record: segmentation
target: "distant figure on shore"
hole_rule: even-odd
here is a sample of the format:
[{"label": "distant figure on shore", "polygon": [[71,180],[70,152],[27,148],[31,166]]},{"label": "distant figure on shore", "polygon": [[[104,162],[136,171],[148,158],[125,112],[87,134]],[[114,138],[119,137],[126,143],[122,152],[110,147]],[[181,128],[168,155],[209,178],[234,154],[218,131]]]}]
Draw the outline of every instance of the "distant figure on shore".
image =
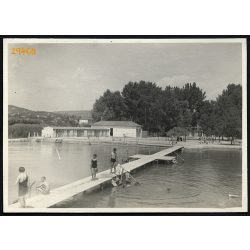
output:
[{"label": "distant figure on shore", "polygon": [[114,168],[114,173],[116,173],[116,168],[117,154],[116,149],[115,147],[111,153],[111,164],[110,173],[112,173],[113,172],[113,168]]},{"label": "distant figure on shore", "polygon": [[16,184],[18,184],[18,199],[20,203],[20,207],[23,208],[27,207],[26,206],[26,201],[25,196],[27,195],[29,188],[29,178],[26,172],[24,167],[20,167],[19,170],[19,175],[17,177]]},{"label": "distant figure on shore", "polygon": [[97,171],[98,173],[97,162],[97,154],[93,154],[93,156],[91,160],[91,170],[92,180],[97,180],[98,178],[96,176]]},{"label": "distant figure on shore", "polygon": [[42,178],[41,176],[41,181],[39,185],[39,186],[36,187],[37,192],[38,192],[44,195],[48,195],[50,192],[50,187],[48,182],[47,181],[45,176],[43,176]]}]

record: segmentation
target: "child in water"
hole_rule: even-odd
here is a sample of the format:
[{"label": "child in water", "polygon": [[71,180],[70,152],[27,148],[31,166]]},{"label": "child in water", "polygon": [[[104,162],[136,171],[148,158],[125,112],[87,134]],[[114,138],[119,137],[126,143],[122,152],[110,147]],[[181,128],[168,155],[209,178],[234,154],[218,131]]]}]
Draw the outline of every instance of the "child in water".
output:
[{"label": "child in water", "polygon": [[97,180],[98,178],[96,176],[97,171],[98,173],[97,162],[97,154],[93,154],[93,156],[91,160],[91,170],[92,180]]},{"label": "child in water", "polygon": [[18,184],[18,199],[20,203],[20,207],[23,208],[27,207],[26,206],[26,202],[25,197],[27,195],[29,187],[29,178],[26,172],[24,167],[20,167],[19,170],[19,174],[16,181],[16,184]]}]

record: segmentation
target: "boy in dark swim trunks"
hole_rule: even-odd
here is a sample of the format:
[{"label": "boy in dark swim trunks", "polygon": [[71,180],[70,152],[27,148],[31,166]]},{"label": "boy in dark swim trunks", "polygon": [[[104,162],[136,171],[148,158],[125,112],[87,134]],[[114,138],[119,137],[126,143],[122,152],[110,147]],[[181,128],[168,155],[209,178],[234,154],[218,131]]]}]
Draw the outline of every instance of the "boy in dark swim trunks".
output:
[{"label": "boy in dark swim trunks", "polygon": [[96,173],[98,172],[97,163],[97,154],[93,154],[93,156],[91,160],[91,170],[92,180],[96,180],[99,178],[96,178]]},{"label": "boy in dark swim trunks", "polygon": [[110,172],[111,174],[114,167],[114,173],[116,173],[116,166],[117,156],[116,149],[115,147],[111,153],[111,165]]},{"label": "boy in dark swim trunks", "polygon": [[24,167],[20,167],[19,170],[19,174],[16,181],[16,184],[18,184],[18,198],[20,203],[20,207],[23,208],[27,207],[26,206],[26,202],[25,197],[27,195],[29,187],[29,178],[25,171],[25,169]]}]

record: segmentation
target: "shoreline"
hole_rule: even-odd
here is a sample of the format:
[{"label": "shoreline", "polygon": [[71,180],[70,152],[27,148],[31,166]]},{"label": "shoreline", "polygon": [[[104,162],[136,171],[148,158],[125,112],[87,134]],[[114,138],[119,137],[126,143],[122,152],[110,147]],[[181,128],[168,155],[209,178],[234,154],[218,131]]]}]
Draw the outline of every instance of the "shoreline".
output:
[{"label": "shoreline", "polygon": [[213,143],[205,144],[206,143],[200,144],[198,140],[188,140],[185,142],[179,142],[172,145],[170,141],[165,138],[151,138],[153,137],[145,138],[126,138],[126,140],[123,138],[110,138],[112,137],[104,138],[75,138],[71,137],[63,138],[50,138],[34,137],[29,138],[22,138],[8,139],[8,143],[29,142],[35,142],[39,143],[39,142],[64,143],[81,143],[90,145],[94,144],[99,144],[120,145],[127,146],[129,145],[154,147],[155,146],[161,147],[182,146],[186,149],[242,149],[242,146],[239,144],[234,144],[232,145],[226,141],[219,144],[218,142]]},{"label": "shoreline", "polygon": [[237,145],[233,144],[234,145],[228,144],[219,144],[215,143],[211,144],[202,144],[196,143],[182,142],[184,143],[180,143],[176,144],[179,145],[183,146],[186,149],[237,149],[241,150],[242,148],[242,146],[241,145]]}]

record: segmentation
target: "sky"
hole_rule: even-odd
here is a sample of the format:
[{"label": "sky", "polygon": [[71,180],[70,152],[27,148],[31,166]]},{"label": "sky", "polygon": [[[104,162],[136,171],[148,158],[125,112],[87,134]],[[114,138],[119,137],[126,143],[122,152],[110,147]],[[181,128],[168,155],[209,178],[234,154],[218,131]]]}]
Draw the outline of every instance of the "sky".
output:
[{"label": "sky", "polygon": [[[196,82],[198,86],[206,92],[207,99],[215,99],[229,83],[241,84],[242,79],[241,50],[241,43],[132,43],[84,43],[76,44],[40,43],[38,44],[9,44],[8,51],[8,102],[13,105],[37,111],[82,110],[91,110],[94,103],[103,93],[106,89],[122,91],[124,85],[131,81],[152,81],[164,89],[168,85],[181,87],[186,83]],[[11,48],[28,47],[36,48],[37,54],[33,56],[29,55],[11,55]]]}]

